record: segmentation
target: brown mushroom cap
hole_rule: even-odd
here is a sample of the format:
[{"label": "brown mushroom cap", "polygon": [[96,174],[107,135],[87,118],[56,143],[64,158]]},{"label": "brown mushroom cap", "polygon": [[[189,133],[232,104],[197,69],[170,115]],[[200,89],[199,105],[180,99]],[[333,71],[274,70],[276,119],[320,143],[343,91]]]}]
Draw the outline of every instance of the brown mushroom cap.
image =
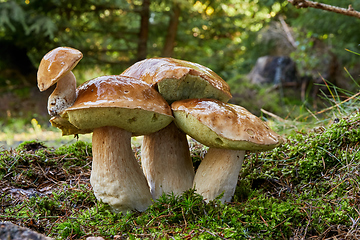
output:
[{"label": "brown mushroom cap", "polygon": [[170,107],[157,91],[152,88],[146,83],[133,78],[119,75],[103,76],[89,81],[78,87],[78,96],[72,107],[66,109],[60,116],[66,118],[78,129],[85,129],[91,131],[96,128],[107,126],[111,126],[118,127],[135,134],[142,135],[158,131],[169,124],[173,119],[172,113]]},{"label": "brown mushroom cap", "polygon": [[236,105],[224,103],[220,101],[212,99],[188,99],[175,102],[171,105],[174,113],[176,123],[178,127],[195,139],[209,147],[222,148],[238,150],[269,150],[281,144],[283,139],[268,127],[265,123],[242,107]]},{"label": "brown mushroom cap", "polygon": [[231,98],[230,89],[227,83],[223,79],[210,69],[199,64],[171,58],[150,58],[136,63],[125,70],[122,74],[123,75],[134,77],[142,80],[157,88],[160,93],[167,101],[172,102],[178,100],[192,98],[213,98],[221,101],[226,102]]},{"label": "brown mushroom cap", "polygon": [[47,53],[42,59],[39,66],[37,75],[38,81],[38,88],[42,91],[46,90],[73,69],[82,58],[82,53],[78,50],[72,48],[66,47],[58,47]]}]

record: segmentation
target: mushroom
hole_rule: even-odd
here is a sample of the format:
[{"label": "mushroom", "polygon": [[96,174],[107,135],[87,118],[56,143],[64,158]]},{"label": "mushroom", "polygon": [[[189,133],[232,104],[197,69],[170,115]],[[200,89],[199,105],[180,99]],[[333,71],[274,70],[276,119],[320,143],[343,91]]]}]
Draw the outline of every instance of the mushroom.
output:
[{"label": "mushroom", "polygon": [[143,170],[148,182],[153,199],[157,199],[164,193],[174,193],[175,195],[179,195],[192,187],[194,176],[194,172],[188,144],[185,133],[178,129],[173,122],[166,127],[157,132],[150,134],[144,136],[141,151],[141,161]]},{"label": "mushroom", "polygon": [[271,150],[282,143],[282,138],[268,127],[265,123],[242,107],[212,99],[189,99],[174,102],[171,106],[175,117],[175,122],[177,126],[196,140],[210,148],[198,168],[194,178],[194,187],[198,193],[202,195],[206,201],[210,201],[222,194],[221,202],[226,202],[230,201],[234,194],[240,169],[245,155],[245,150],[258,151]]},{"label": "mushroom", "polygon": [[[228,101],[231,97],[228,84],[220,77],[210,69],[199,64],[171,58],[150,58],[136,63],[124,71],[122,75],[135,77],[148,83],[160,93],[168,103],[178,100],[190,98],[214,98],[223,101]],[[176,125],[170,125],[159,132],[144,136],[142,146],[142,153],[141,158],[143,169],[152,193],[154,200],[164,193],[169,193],[180,194],[184,191],[192,188],[192,184],[195,173],[192,164],[189,151],[189,147],[185,133],[176,129]]]},{"label": "mushroom", "polygon": [[82,134],[91,133],[92,131],[88,129],[79,129],[69,122],[68,119],[64,118],[63,118],[60,116],[54,116],[49,120],[52,126],[58,128],[62,131],[62,135],[64,136],[69,135],[75,135]]},{"label": "mushroom", "polygon": [[177,59],[169,58],[150,58],[138,62],[131,66],[121,74],[125,76],[131,76],[145,81],[158,90],[165,100],[171,103],[178,100],[196,98],[208,98],[217,99],[226,103],[231,98],[230,89],[227,83],[223,79],[210,69],[199,64]]},{"label": "mushroom", "polygon": [[79,130],[93,131],[92,141],[93,157],[92,169],[90,181],[97,199],[109,204],[115,212],[123,212],[131,210],[143,211],[153,202],[146,179],[131,149],[131,138],[132,134],[136,135],[149,134],[160,130],[172,122],[173,118],[170,107],[160,94],[144,82],[128,77],[115,75],[113,76],[103,76],[89,81],[78,87],[78,95],[74,104],[60,113],[62,118],[66,119]]},{"label": "mushroom", "polygon": [[72,48],[66,47],[58,47],[47,53],[42,59],[39,66],[37,74],[38,83],[38,87],[40,91],[44,91],[56,83],[58,84],[55,89],[48,99],[48,111],[50,116],[56,116],[65,109],[71,106],[75,102],[76,96],[76,79],[74,75],[71,71],[77,64],[82,58],[82,53],[78,50]]}]

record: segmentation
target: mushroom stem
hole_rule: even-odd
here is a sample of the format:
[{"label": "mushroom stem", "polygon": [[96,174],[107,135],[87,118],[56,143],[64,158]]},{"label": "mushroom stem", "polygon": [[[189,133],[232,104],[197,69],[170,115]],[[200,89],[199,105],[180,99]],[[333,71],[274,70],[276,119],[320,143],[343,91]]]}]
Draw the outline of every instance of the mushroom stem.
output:
[{"label": "mushroom stem", "polygon": [[148,182],[153,199],[157,199],[164,193],[169,193],[173,192],[176,195],[181,194],[192,187],[194,176],[194,171],[187,141],[186,134],[179,130],[173,122],[165,128],[157,132],[144,136],[141,150],[142,154],[142,167]]},{"label": "mushroom stem", "polygon": [[234,150],[215,148],[210,148],[201,163],[195,175],[194,182],[194,186],[197,192],[203,196],[206,202],[212,201],[221,194],[224,193],[220,201],[223,202],[230,202],[234,194],[237,183],[238,176],[241,168],[245,153],[245,151],[241,150]]},{"label": "mushroom stem", "polygon": [[65,109],[73,105],[76,99],[76,79],[74,75],[70,70],[69,73],[68,73],[58,80],[57,85],[52,94],[49,96],[48,101],[48,111],[49,115],[54,116],[59,115],[59,113],[63,111]]},{"label": "mushroom stem", "polygon": [[93,156],[92,171],[90,181],[97,199],[109,204],[115,212],[125,212],[130,210],[145,211],[148,206],[152,204],[152,198],[144,175],[137,161],[134,156],[131,146],[131,139],[132,133],[117,127],[102,127],[94,130],[92,139],[93,149]]}]

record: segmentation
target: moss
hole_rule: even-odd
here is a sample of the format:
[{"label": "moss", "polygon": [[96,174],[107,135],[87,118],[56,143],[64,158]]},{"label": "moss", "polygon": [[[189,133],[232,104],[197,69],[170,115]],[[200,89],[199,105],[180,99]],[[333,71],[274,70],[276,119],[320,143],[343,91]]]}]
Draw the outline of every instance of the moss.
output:
[{"label": "moss", "polygon": [[81,141],[76,141],[75,143],[70,145],[66,145],[62,146],[57,149],[55,149],[54,154],[59,155],[66,155],[78,158],[86,158],[92,154],[92,144],[90,143],[85,142]]},{"label": "moss", "polygon": [[21,151],[28,151],[32,150],[35,151],[41,149],[46,148],[46,147],[43,142],[40,142],[36,140],[33,140],[29,141],[25,141],[19,144],[16,150]]},{"label": "moss", "polygon": [[[91,156],[91,145],[80,141],[74,144],[56,149],[43,148],[35,151],[16,150],[0,152],[0,171],[2,178],[3,189],[7,189],[0,195],[3,206],[0,210],[0,216],[2,220],[14,222],[59,239],[81,239],[87,236],[101,236],[106,239],[113,239],[116,234],[123,239],[251,239],[329,238],[334,237],[340,239],[350,236],[360,230],[354,222],[360,217],[358,210],[360,206],[359,195],[360,169],[359,133],[360,114],[354,114],[334,124],[307,132],[294,132],[288,138],[288,142],[270,152],[248,153],[243,165],[233,201],[225,204],[214,201],[208,204],[192,189],[180,196],[164,195],[143,213],[134,212],[123,215],[112,213],[106,205],[96,200],[89,183]],[[190,140],[193,161],[198,162],[206,151],[206,147]]]},{"label": "moss", "polygon": [[[271,178],[278,179],[281,177],[291,177],[293,182],[296,183],[301,181],[306,182],[317,179],[317,178],[336,167],[342,167],[346,165],[347,159],[353,159],[359,157],[359,152],[351,150],[358,145],[360,135],[358,133],[360,130],[360,114],[356,114],[348,118],[345,118],[325,128],[324,127],[310,131],[308,134],[300,133],[295,133],[289,136],[286,143],[270,152],[266,152],[250,155],[246,163],[243,167],[243,174],[249,175],[251,179],[262,178]],[[254,165],[258,165],[261,161],[261,168],[254,168]]]}]

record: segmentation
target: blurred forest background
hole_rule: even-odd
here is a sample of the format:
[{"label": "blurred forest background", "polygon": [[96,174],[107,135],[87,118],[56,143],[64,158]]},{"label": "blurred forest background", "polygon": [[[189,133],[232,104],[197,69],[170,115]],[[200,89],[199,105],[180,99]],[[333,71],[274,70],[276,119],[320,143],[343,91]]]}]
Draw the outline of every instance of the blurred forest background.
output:
[{"label": "blurred forest background", "polygon": [[[297,9],[285,0],[175,0],[171,1],[155,0],[0,0],[0,122],[3,127],[18,117],[28,122],[35,117],[41,123],[47,124],[48,118],[46,107],[47,97],[53,89],[40,93],[36,86],[36,78],[37,68],[42,56],[52,49],[59,46],[69,46],[80,50],[85,55],[74,71],[79,84],[92,78],[107,74],[119,74],[133,63],[142,59],[152,57],[171,57],[199,63],[212,69],[230,84],[234,97],[232,102],[243,106],[259,116],[261,107],[284,118],[299,115],[299,110],[293,110],[296,105],[314,111],[325,106],[323,101],[315,102],[315,96],[322,93],[317,88],[327,80],[329,84],[351,92],[358,92],[358,77],[360,73],[360,56],[345,50],[359,52],[360,35],[359,31],[360,19],[315,9]],[[252,83],[247,77],[259,57],[263,56],[271,56],[290,57],[296,65],[296,70],[289,85],[259,84]],[[356,11],[360,9],[360,0],[322,0],[321,2],[346,8],[351,4]],[[325,94],[327,89],[322,87]]]}]

